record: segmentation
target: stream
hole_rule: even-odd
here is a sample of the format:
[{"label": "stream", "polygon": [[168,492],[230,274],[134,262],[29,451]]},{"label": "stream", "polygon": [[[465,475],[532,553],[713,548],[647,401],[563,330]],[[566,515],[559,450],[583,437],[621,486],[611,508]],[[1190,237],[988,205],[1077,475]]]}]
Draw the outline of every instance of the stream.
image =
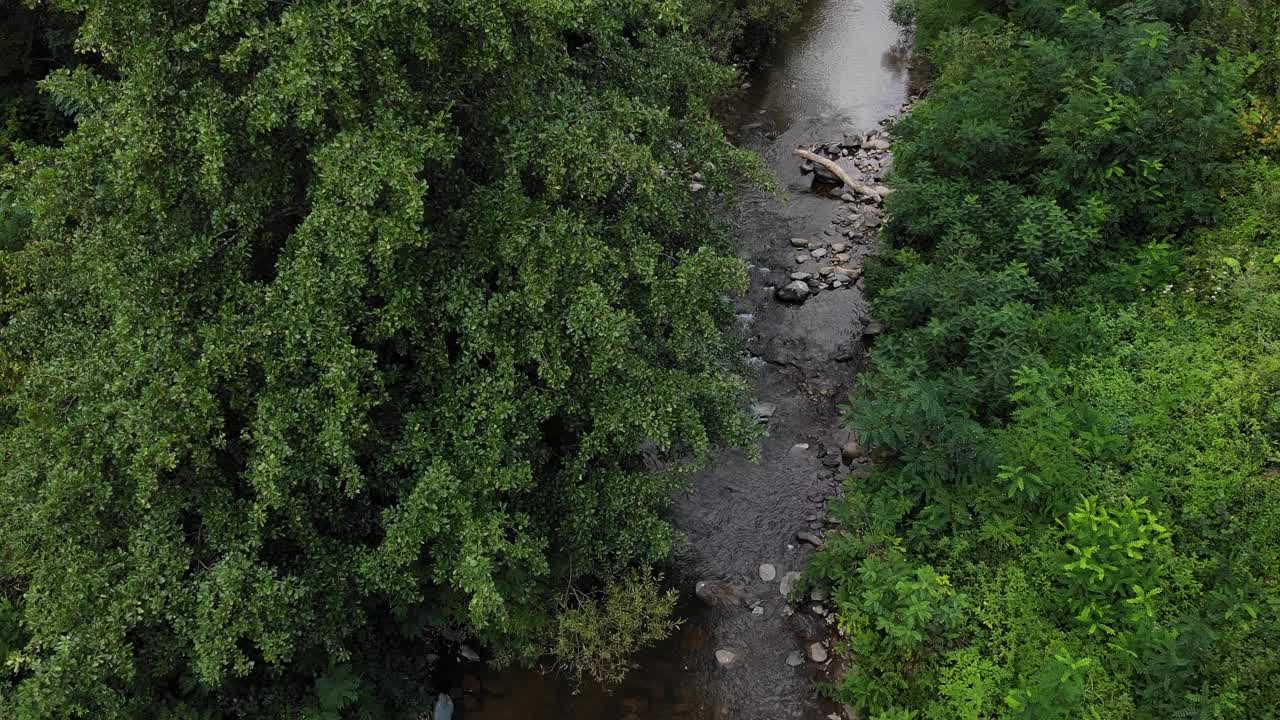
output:
[{"label": "stream", "polygon": [[[797,539],[798,532],[822,535],[825,499],[838,491],[840,478],[851,469],[841,462],[840,448],[848,438],[838,411],[862,362],[867,315],[860,285],[823,289],[801,304],[784,304],[775,299],[774,288],[785,286],[800,267],[790,238],[810,238],[820,245],[845,242],[854,268],[872,248],[873,228],[847,240],[840,233],[860,209],[816,190],[790,150],[877,129],[879,121],[897,114],[909,95],[907,40],[890,18],[890,0],[812,0],[755,73],[728,125],[734,142],[759,152],[778,180],[780,193],[748,192],[734,213],[740,256],[751,264],[749,292],[737,300],[740,326],[758,372],[754,389],[769,429],[758,464],[736,452],[727,452],[674,501],[674,522],[689,540],[674,560],[678,576],[669,578],[686,593],[678,612],[687,621],[671,638],[644,654],[622,685],[609,692],[587,684],[578,691],[557,675],[517,670],[487,672],[471,680],[457,717],[467,720],[651,720],[824,718],[841,710],[820,696],[815,686],[831,669],[807,656],[813,643],[828,640],[833,630],[808,601],[792,612],[778,588],[786,572],[802,570],[814,547]],[[738,587],[744,601],[709,608],[692,596],[695,584],[706,579]],[[771,581],[762,580],[761,564],[771,564],[777,573]]]}]

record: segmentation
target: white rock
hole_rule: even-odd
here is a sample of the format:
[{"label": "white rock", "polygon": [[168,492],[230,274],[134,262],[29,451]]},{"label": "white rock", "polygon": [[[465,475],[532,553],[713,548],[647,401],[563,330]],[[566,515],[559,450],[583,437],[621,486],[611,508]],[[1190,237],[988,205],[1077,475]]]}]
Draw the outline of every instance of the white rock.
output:
[{"label": "white rock", "polygon": [[785,597],[791,594],[795,584],[801,579],[801,573],[796,571],[789,571],[784,574],[781,580],[779,589],[781,594]]},{"label": "white rock", "polygon": [[816,663],[824,663],[828,658],[828,653],[824,646],[819,642],[815,642],[809,646],[808,650],[810,659]]}]

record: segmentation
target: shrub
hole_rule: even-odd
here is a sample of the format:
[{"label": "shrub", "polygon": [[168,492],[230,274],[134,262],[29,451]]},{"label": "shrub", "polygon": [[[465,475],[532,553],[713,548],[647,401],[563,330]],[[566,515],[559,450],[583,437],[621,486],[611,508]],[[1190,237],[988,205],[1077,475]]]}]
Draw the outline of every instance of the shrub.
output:
[{"label": "shrub", "polygon": [[609,581],[598,597],[575,591],[571,592],[571,599],[559,615],[555,643],[552,652],[561,668],[580,681],[585,676],[604,684],[618,683],[633,666],[633,658],[638,651],[668,635],[680,622],[671,619],[677,600],[675,590],[660,590],[661,578],[646,570],[627,573]]}]

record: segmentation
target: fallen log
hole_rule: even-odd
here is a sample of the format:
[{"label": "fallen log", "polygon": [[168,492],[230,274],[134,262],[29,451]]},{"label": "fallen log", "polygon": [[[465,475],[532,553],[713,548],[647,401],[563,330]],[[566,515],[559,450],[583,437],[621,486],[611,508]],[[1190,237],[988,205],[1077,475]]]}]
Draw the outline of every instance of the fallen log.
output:
[{"label": "fallen log", "polygon": [[825,168],[842,181],[846,187],[853,188],[856,183],[848,174],[847,172],[836,163],[819,155],[803,149],[798,148],[793,151],[795,155],[820,165]]}]

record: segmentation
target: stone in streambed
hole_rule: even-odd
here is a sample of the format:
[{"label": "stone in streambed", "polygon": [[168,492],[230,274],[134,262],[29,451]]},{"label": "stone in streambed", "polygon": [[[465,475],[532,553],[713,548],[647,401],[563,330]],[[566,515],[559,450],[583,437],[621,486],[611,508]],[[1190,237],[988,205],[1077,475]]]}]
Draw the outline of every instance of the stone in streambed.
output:
[{"label": "stone in streambed", "polygon": [[786,658],[786,664],[791,667],[800,667],[804,662],[804,657],[802,653],[798,651],[791,651]]},{"label": "stone in streambed", "polygon": [[802,281],[796,280],[781,288],[778,288],[775,292],[775,297],[780,301],[788,303],[803,303],[808,297],[810,293],[810,289],[806,283]]},{"label": "stone in streambed", "polygon": [[713,580],[702,580],[695,583],[695,593],[700,600],[709,607],[729,607],[738,604],[741,598],[737,589],[726,583]]},{"label": "stone in streambed", "polygon": [[821,547],[824,541],[812,532],[803,531],[796,534],[797,539],[803,542],[805,542],[815,547]]},{"label": "stone in streambed", "polygon": [[759,401],[751,404],[750,411],[755,418],[759,421],[767,421],[776,411],[776,404]]},{"label": "stone in streambed", "polygon": [[432,716],[433,720],[452,720],[454,709],[454,704],[451,698],[446,693],[440,693],[437,698]]},{"label": "stone in streambed", "polygon": [[809,656],[812,661],[816,663],[824,663],[828,658],[828,653],[824,646],[819,642],[815,642],[809,646]]},{"label": "stone in streambed", "polygon": [[783,597],[789,596],[795,585],[801,578],[801,573],[794,571],[789,571],[782,576],[779,588],[780,592]]},{"label": "stone in streambed", "polygon": [[762,581],[771,582],[776,578],[776,567],[769,563],[760,564],[759,571],[759,576]]},{"label": "stone in streambed", "polygon": [[722,666],[726,666],[732,663],[736,660],[736,653],[727,649],[720,649],[715,652],[715,657],[718,663]]},{"label": "stone in streambed", "polygon": [[795,248],[805,248],[807,249],[809,242],[806,238],[791,238],[789,241],[791,246]]}]

